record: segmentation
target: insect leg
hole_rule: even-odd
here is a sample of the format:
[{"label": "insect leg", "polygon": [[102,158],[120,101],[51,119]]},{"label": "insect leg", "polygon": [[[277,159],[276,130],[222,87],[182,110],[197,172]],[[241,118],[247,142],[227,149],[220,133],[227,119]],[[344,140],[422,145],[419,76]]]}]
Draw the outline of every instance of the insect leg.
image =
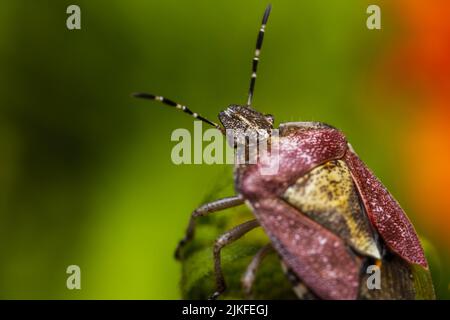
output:
[{"label": "insect leg", "polygon": [[191,215],[188,226],[186,230],[185,236],[180,240],[177,246],[175,253],[175,258],[179,260],[181,257],[181,251],[184,246],[193,238],[195,230],[195,226],[196,218],[215,212],[240,205],[244,203],[244,199],[239,195],[238,196],[234,196],[220,199],[203,205],[194,210]]},{"label": "insect leg", "polygon": [[257,271],[259,268],[262,262],[269,252],[273,251],[273,246],[269,243],[261,248],[256,254],[251,261],[241,279],[241,281],[244,293],[247,298],[250,299],[252,298],[252,289],[256,276]]},{"label": "insect leg", "polygon": [[220,254],[223,247],[232,243],[238,239],[251,230],[259,226],[259,222],[255,219],[256,220],[251,220],[237,226],[221,235],[215,242],[213,250],[214,264],[215,273],[216,279],[216,293],[215,291],[209,299],[216,299],[219,295],[225,291],[226,287],[225,280],[222,272],[221,263],[221,258]]}]

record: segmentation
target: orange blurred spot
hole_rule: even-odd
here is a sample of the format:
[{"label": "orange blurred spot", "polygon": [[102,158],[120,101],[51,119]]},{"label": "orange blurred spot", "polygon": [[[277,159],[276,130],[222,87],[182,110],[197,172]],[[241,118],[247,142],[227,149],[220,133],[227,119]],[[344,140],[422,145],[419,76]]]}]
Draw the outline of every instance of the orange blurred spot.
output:
[{"label": "orange blurred spot", "polygon": [[450,92],[450,54],[450,1],[446,0],[433,0],[429,1],[417,0],[398,0],[392,3],[396,12],[396,21],[400,23],[402,33],[399,37],[389,62],[389,67],[393,70],[397,77],[401,77],[406,82],[418,83],[423,89],[434,92]]},{"label": "orange blurred spot", "polygon": [[416,214],[429,232],[440,239],[450,248],[450,211],[449,207],[450,187],[450,0],[398,0],[385,4],[392,6],[398,26],[395,43],[388,53],[384,66],[385,77],[395,79],[395,90],[404,89],[403,94],[414,98],[414,102],[405,115],[405,123],[411,125],[402,139],[399,148],[403,149],[404,158],[400,170],[408,184],[407,188]]},{"label": "orange blurred spot", "polygon": [[449,206],[450,188],[450,113],[448,109],[444,109],[430,103],[427,108],[418,110],[411,122],[410,130],[405,132],[403,149],[406,165],[403,169],[408,185],[411,201],[416,209],[417,215],[423,224],[438,233],[445,242],[450,246],[450,210]]}]

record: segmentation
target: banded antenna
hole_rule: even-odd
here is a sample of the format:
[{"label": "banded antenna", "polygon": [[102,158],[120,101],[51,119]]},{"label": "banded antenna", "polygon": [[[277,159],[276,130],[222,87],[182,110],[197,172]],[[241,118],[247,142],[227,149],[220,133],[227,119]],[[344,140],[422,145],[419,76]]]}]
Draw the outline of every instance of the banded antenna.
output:
[{"label": "banded antenna", "polygon": [[271,9],[271,4],[269,4],[265,10],[262,21],[261,27],[257,37],[256,48],[252,64],[252,72],[251,76],[249,92],[248,97],[247,106],[251,106],[257,74],[257,70],[259,59],[260,54],[262,46],[265,30],[266,25],[268,20]]},{"label": "banded antenna", "polygon": [[173,107],[182,111],[190,115],[196,119],[200,120],[216,128],[222,132],[223,134],[224,130],[219,124],[218,124],[212,121],[211,121],[197,113],[192,111],[186,106],[175,102],[169,99],[165,98],[161,96],[157,96],[152,94],[146,93],[133,93],[132,96],[138,98],[158,101],[166,105]]}]

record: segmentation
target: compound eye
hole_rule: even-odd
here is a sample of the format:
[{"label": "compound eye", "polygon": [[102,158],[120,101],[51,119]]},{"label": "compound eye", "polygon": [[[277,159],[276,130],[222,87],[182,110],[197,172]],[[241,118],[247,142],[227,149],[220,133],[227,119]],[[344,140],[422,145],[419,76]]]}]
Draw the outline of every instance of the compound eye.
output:
[{"label": "compound eye", "polygon": [[274,116],[270,114],[266,114],[265,117],[273,126],[274,120]]}]

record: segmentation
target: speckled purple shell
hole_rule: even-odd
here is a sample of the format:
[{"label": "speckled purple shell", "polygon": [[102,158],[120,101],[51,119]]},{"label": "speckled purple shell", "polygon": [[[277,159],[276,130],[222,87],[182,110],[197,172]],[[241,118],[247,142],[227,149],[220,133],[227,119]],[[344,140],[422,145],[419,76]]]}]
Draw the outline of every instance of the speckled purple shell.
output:
[{"label": "speckled purple shell", "polygon": [[383,185],[356,155],[356,154],[349,150],[346,154],[345,159],[346,163],[350,167],[353,178],[361,196],[367,213],[371,221],[388,246],[395,252],[410,263],[414,263],[422,266],[428,268],[427,262],[424,253],[417,235],[413,226],[398,203]]},{"label": "speckled purple shell", "polygon": [[342,239],[307,217],[299,214],[297,210],[279,198],[273,197],[263,199],[253,203],[255,213],[266,232],[271,239],[274,247],[281,256],[283,260],[301,279],[310,288],[320,297],[324,299],[357,299],[359,284],[359,276],[361,268],[361,259],[352,254]]},{"label": "speckled purple shell", "polygon": [[[269,196],[279,196],[300,177],[315,167],[330,160],[342,158],[345,154],[347,149],[347,143],[345,138],[337,129],[325,128],[323,129],[289,131],[284,137],[282,130],[279,145],[279,171],[274,175],[267,175],[261,174],[263,165],[260,163],[267,163],[272,160],[261,159],[258,164],[249,166],[242,170],[238,171],[237,189],[245,198],[250,200],[263,198]],[[271,155],[265,155],[267,158]]]},{"label": "speckled purple shell", "polygon": [[312,169],[330,160],[344,159],[349,167],[371,221],[390,248],[408,261],[427,267],[422,248],[413,227],[398,204],[383,186],[349,148],[344,135],[336,129],[323,126],[311,128],[291,127],[284,125],[284,130],[280,130],[279,151],[279,171],[273,175],[262,174],[261,165],[271,160],[262,158],[258,164],[238,167],[236,173],[236,189],[244,197],[283,260],[299,277],[310,288],[322,299],[356,299],[358,295],[360,274],[363,261],[350,251],[344,241],[282,200],[280,195],[300,177]]}]

